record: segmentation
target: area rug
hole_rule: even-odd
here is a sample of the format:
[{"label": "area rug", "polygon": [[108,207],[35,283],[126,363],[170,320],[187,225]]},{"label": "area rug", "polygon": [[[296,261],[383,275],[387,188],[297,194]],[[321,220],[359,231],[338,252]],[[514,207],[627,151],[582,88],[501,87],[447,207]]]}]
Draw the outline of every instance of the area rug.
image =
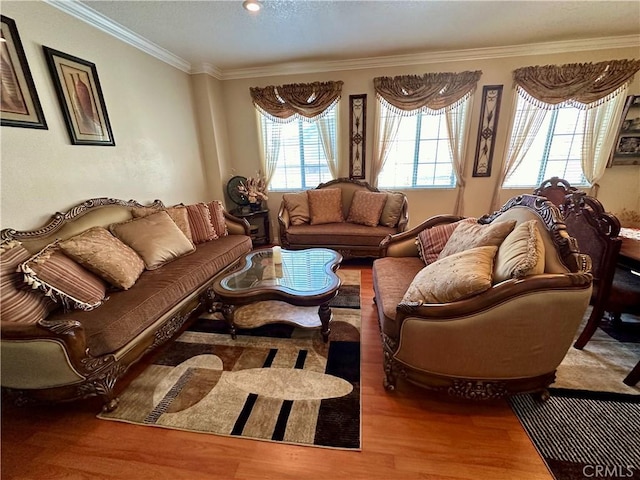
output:
[{"label": "area rug", "polygon": [[[301,329],[285,323],[270,324],[251,329],[239,329],[235,340],[228,335],[226,325],[217,314],[208,314],[201,317],[162,351],[154,361],[120,394],[120,404],[114,412],[98,414],[98,418],[151,426],[205,433],[320,447],[359,450],[361,434],[360,353],[360,272],[356,270],[338,270],[344,284],[331,305],[333,316],[329,343],[323,342],[319,329]],[[282,321],[286,322],[286,315],[317,315],[317,307],[291,307],[263,302],[263,314],[273,316],[274,310],[283,316]]]},{"label": "area rug", "polygon": [[[630,387],[621,382],[640,357],[640,323],[636,317],[628,317],[622,326],[603,324],[582,351],[571,348],[558,369],[556,382],[550,387],[551,398],[543,403],[529,395],[514,396],[509,401],[513,410],[556,480],[572,480],[590,478],[613,479],[640,479],[640,387]],[[585,322],[590,312],[590,308],[585,315]]]}]

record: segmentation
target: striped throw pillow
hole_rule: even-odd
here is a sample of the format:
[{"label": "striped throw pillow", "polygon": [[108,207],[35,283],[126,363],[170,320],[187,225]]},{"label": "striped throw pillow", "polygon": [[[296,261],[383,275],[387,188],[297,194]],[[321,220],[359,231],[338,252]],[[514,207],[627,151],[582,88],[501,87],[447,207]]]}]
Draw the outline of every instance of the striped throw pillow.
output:
[{"label": "striped throw pillow", "polygon": [[186,206],[187,210],[188,218],[192,236],[193,243],[198,244],[217,239],[218,236],[212,222],[210,210],[205,203],[197,203]]},{"label": "striped throw pillow", "polygon": [[218,237],[228,236],[228,231],[224,215],[224,207],[220,201],[215,200],[207,204],[210,213],[212,224]]},{"label": "striped throw pillow", "polygon": [[86,310],[91,310],[98,307],[107,299],[106,292],[107,286],[105,282],[97,276],[84,268],[62,252],[55,242],[49,245],[25,262],[19,267],[24,274],[24,281],[33,288],[39,289],[54,300],[59,303],[67,310],[75,309]]},{"label": "striped throw pillow", "polygon": [[433,227],[424,230],[420,232],[416,240],[419,255],[426,265],[435,262],[438,258],[440,253],[443,249],[456,228],[463,223],[476,223],[476,218],[467,218],[457,222],[437,225]]},{"label": "striped throw pillow", "polygon": [[0,316],[3,322],[32,324],[47,317],[57,305],[40,291],[26,288],[23,281],[23,276],[18,270],[19,266],[30,258],[31,254],[17,241],[10,241],[0,246]]}]

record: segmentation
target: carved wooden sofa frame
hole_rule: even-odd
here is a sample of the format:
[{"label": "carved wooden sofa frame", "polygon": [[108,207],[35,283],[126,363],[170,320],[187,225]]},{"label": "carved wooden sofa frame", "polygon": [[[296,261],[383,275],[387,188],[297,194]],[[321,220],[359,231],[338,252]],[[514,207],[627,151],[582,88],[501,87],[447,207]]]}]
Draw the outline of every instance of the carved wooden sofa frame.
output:
[{"label": "carved wooden sofa frame", "polygon": [[[379,299],[385,296],[384,287],[396,289],[396,297],[402,298],[402,292],[411,280],[398,276],[394,279],[395,285],[381,281],[380,275],[391,273],[393,265],[387,257],[403,259],[399,266],[417,273],[420,268],[408,256],[417,256],[415,240],[421,230],[440,224],[455,222],[463,217],[447,215],[433,217],[410,230],[387,238],[383,243],[386,257],[374,261],[373,281],[383,346],[384,385],[388,391],[394,390],[399,377],[410,382],[434,391],[466,399],[492,399],[523,392],[537,393],[543,399],[549,398],[547,388],[555,379],[555,369],[568,350],[588,304],[591,290],[590,258],[578,252],[575,240],[569,236],[558,209],[550,202],[538,196],[524,195],[513,198],[498,211],[479,219],[479,223],[488,224],[504,214],[507,218],[514,208],[526,208],[544,225],[557,249],[559,260],[566,268],[566,273],[546,273],[494,284],[491,289],[473,297],[446,304],[416,304],[399,302],[395,309],[395,320],[388,320],[393,304],[383,305]],[[469,366],[464,373],[454,373],[446,370],[458,368],[446,365],[459,357],[474,358],[476,345],[479,352],[484,350],[481,339],[465,338],[466,349],[459,350],[461,344],[456,338],[448,348],[446,341],[465,334],[466,328],[472,327],[475,332],[482,331],[486,322],[489,341],[502,334],[511,335],[508,315],[513,315],[513,306],[530,307],[544,301],[547,292],[556,305],[549,310],[547,305],[531,308],[522,308],[522,317],[518,319],[535,329],[536,323],[553,325],[548,316],[555,314],[558,318],[553,320],[568,322],[562,331],[552,333],[562,339],[553,341],[561,343],[549,349],[553,360],[540,355],[530,361],[549,364],[543,370],[521,375],[515,372],[493,376],[474,375],[474,366]],[[566,295],[566,304],[572,310],[571,319],[560,315],[562,309],[557,295]],[[499,358],[500,352],[485,352],[485,356]],[[441,344],[434,343],[430,335],[441,336]],[[385,322],[395,322],[395,326],[385,329]],[[505,356],[518,357],[512,351]],[[430,359],[421,363],[421,355]],[[505,319],[505,309],[511,308]],[[517,307],[515,315],[521,316]]]},{"label": "carved wooden sofa frame", "polygon": [[[145,355],[171,339],[189,319],[208,308],[213,303],[212,282],[208,282],[191,293],[123,347],[113,353],[95,357],[89,354],[85,333],[79,321],[53,321],[45,319],[32,324],[1,322],[1,340],[3,357],[10,354],[14,364],[11,368],[23,366],[31,370],[46,369],[54,363],[57,387],[41,388],[25,379],[23,388],[8,388],[3,380],[3,393],[12,397],[19,404],[65,401],[100,396],[104,403],[103,410],[108,411],[115,409],[118,403],[114,387],[131,366]],[[131,218],[130,208],[146,206],[132,200],[127,201],[108,198],[96,198],[85,201],[64,213],[58,212],[42,227],[34,230],[22,231],[7,228],[0,232],[0,241],[18,240],[27,250],[34,253],[58,238],[65,239],[96,225],[104,226]],[[237,218],[225,212],[225,217],[230,235],[249,235],[249,224],[245,220]],[[160,208],[164,206],[159,199],[148,206]],[[3,378],[7,366],[3,358]]]}]

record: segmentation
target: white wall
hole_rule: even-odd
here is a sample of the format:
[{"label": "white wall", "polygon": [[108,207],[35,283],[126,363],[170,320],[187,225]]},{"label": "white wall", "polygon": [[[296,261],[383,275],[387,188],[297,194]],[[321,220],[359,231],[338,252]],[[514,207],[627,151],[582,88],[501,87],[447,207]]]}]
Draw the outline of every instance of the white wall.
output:
[{"label": "white wall", "polygon": [[[466,159],[464,209],[464,215],[479,216],[491,211],[490,203],[505,152],[513,103],[512,71],[522,66],[584,62],[595,62],[613,59],[634,58],[638,56],[638,49],[629,48],[535,56],[527,56],[428,64],[424,65],[328,72],[300,75],[287,75],[223,81],[229,136],[229,143],[237,175],[252,176],[259,167],[257,127],[248,88],[291,83],[336,80],[344,80],[343,93],[340,109],[340,137],[339,156],[341,176],[348,176],[348,96],[354,94],[367,93],[366,174],[369,181],[374,135],[375,94],[373,84],[373,77],[436,72],[455,72],[479,70],[483,71],[474,100]],[[491,177],[485,178],[471,177],[478,131],[482,86],[504,84]],[[615,212],[624,208],[638,210],[640,203],[640,166],[617,166],[607,170],[602,180],[599,196],[608,210]],[[410,227],[433,215],[453,212],[456,195],[454,190],[435,189],[431,190],[406,190],[409,203]],[[278,208],[282,195],[271,194],[268,202],[273,213]],[[503,190],[501,197],[503,202],[516,194],[532,192],[519,190]],[[640,94],[640,78],[636,78],[629,93]],[[272,217],[272,225],[276,228],[275,213]]]},{"label": "white wall", "polygon": [[[15,20],[49,129],[41,130],[2,126],[1,131],[1,210],[0,225],[4,228],[28,229],[38,227],[56,211],[63,211],[82,200],[102,196],[146,202],[158,198],[169,204],[213,199],[218,195],[208,190],[201,153],[190,76],[42,2],[24,2],[2,1],[2,14]],[[116,147],[71,145],[42,49],[42,44],[96,64],[115,140]]]}]

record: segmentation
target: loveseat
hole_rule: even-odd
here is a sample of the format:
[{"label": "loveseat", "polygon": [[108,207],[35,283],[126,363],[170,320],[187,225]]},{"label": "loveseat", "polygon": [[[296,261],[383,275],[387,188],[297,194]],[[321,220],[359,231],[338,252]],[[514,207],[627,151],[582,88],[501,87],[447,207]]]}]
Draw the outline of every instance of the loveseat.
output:
[{"label": "loveseat", "polygon": [[555,380],[555,371],[568,350],[589,303],[592,286],[590,258],[578,251],[576,242],[567,232],[559,211],[552,203],[539,196],[525,195],[513,198],[495,213],[476,219],[447,215],[434,216],[409,231],[388,237],[383,243],[383,258],[374,260],[372,275],[384,352],[384,385],[389,390],[394,390],[398,376],[429,389],[468,399],[491,399],[522,392],[535,392],[544,399],[548,397],[547,387]]},{"label": "loveseat", "polygon": [[0,252],[2,280],[1,353],[1,382],[4,393],[13,395],[18,402],[70,400],[98,395],[104,400],[104,410],[113,410],[118,405],[114,387],[130,366],[144,355],[172,338],[186,321],[209,306],[213,300],[210,288],[213,277],[252,248],[248,223],[227,213],[219,201],[167,208],[158,200],[147,207],[133,200],[126,201],[107,198],[95,198],[78,205],[64,213],[57,213],[42,227],[30,231],[2,230]]},{"label": "loveseat", "polygon": [[332,248],[342,254],[344,258],[361,257],[380,257],[380,243],[388,235],[404,231],[408,223],[407,201],[404,193],[394,192],[382,192],[363,181],[345,178],[340,178],[319,185],[314,189],[284,195],[278,212],[279,236],[281,245],[287,249],[300,249],[318,247]]}]

